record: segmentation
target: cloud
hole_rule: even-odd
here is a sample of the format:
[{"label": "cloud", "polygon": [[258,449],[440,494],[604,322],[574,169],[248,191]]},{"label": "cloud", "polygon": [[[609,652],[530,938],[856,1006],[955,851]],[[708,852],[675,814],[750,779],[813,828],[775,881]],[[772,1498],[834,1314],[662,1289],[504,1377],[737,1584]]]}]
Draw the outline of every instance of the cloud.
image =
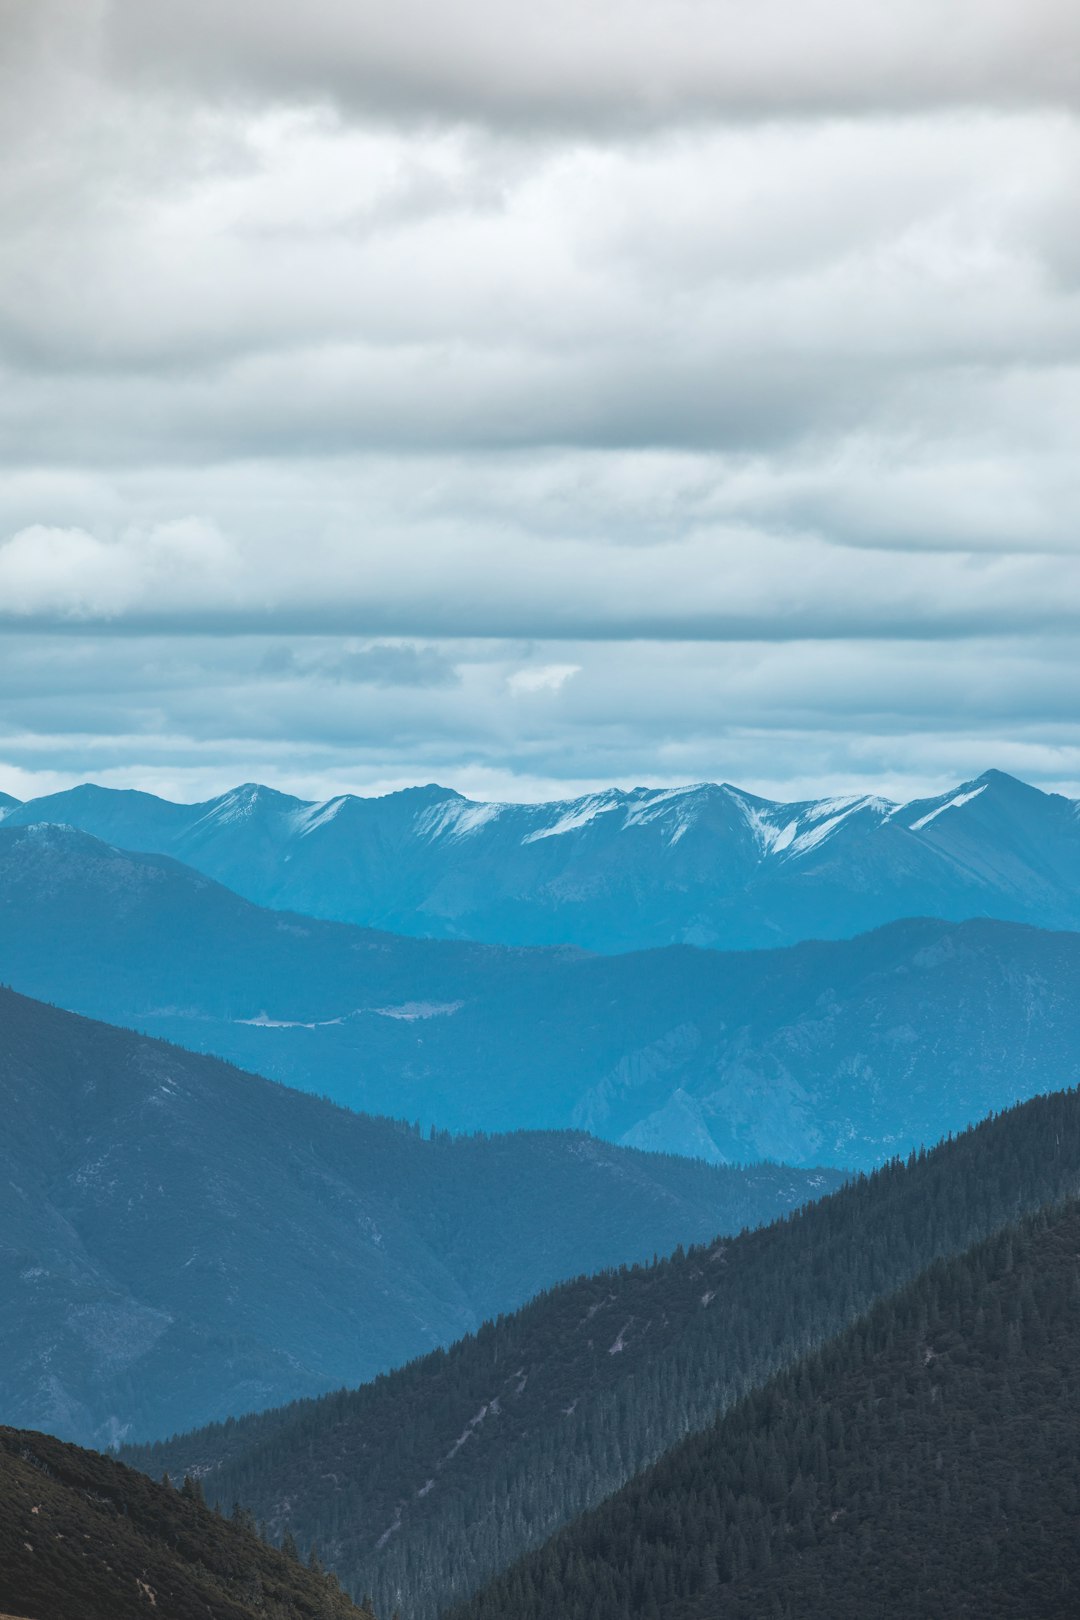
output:
[{"label": "cloud", "polygon": [[208,787],[245,774],[329,789],[433,778],[496,793],[724,774],[752,785],[939,783],[994,762],[1056,781],[1080,777],[1069,707],[1080,596],[1080,432],[1079,13],[1060,1],[969,0],[888,8],[841,0],[623,0],[375,5],[364,0],[167,5],[158,0],[0,0],[0,760],[40,781],[57,771]]},{"label": "cloud", "polygon": [[547,664],[513,671],[507,678],[508,689],[515,695],[528,695],[546,692],[559,692],[572,677],[581,672],[581,666],[576,664]]},{"label": "cloud", "polygon": [[267,676],[385,687],[430,687],[456,683],[459,677],[453,661],[433,646],[378,642],[359,645],[347,642],[330,650],[298,654],[289,644],[277,643],[267,648],[259,663],[259,671]]},{"label": "cloud", "polygon": [[312,0],[300,11],[285,0],[236,0],[228,6],[195,0],[180,8],[165,0],[114,0],[102,10],[103,33],[115,68],[165,84],[181,81],[218,94],[245,94],[285,100],[330,99],[344,109],[393,118],[467,120],[554,129],[648,126],[703,117],[752,118],[950,105],[1076,101],[1080,84],[1080,23],[1070,0],[953,0],[945,13],[930,0],[885,9],[855,0],[757,0],[751,8],[734,0],[552,0],[544,8],[514,0],[449,0],[435,9],[425,0]]},{"label": "cloud", "polygon": [[[332,664],[343,643],[305,638],[286,644],[294,660],[265,662],[271,643],[249,638],[100,638],[73,632],[61,638],[13,637],[0,644],[0,788],[19,794],[89,778],[197,799],[252,778],[315,798],[346,790],[374,792],[432,779],[477,796],[530,798],[589,791],[601,785],[726,780],[781,798],[836,791],[882,791],[901,797],[940,789],[995,764],[1052,787],[1080,791],[1080,727],[1071,698],[1074,645],[1066,636],[1040,642],[810,644],[590,643],[447,643],[431,650],[457,662],[459,681],[430,688],[353,686],[309,672]],[[509,679],[530,668],[541,674],[569,652],[579,670],[557,691],[515,692]]]},{"label": "cloud", "polygon": [[208,599],[227,600],[235,579],[235,560],[229,545],[213,523],[190,517],[161,522],[145,532],[128,532],[110,541],[81,529],[31,525],[0,541],[0,617],[93,620],[110,620],[133,608],[153,604],[168,612]]}]

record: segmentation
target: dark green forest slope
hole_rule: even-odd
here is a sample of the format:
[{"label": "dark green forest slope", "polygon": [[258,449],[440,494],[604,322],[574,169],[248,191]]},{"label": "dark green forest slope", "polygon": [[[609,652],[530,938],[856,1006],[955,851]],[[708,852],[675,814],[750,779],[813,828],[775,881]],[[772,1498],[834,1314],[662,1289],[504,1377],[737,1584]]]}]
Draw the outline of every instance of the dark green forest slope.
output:
[{"label": "dark green forest slope", "polygon": [[828,1345],[741,1402],[714,1428],[685,1442],[597,1510],[585,1516],[452,1614],[454,1620],[861,1620],[871,1616],[946,1617],[950,1620],[1072,1620],[1080,1609],[1080,1207],[1076,1202],[1000,1233],[960,1258],[940,1262]]},{"label": "dark green forest slope", "polygon": [[153,1482],[107,1458],[33,1431],[0,1428],[0,1609],[33,1620],[215,1620],[372,1620],[370,1611],[357,1609],[342,1593],[337,1581],[266,1545],[242,1520],[227,1520],[206,1507],[186,1483],[181,1491]]},{"label": "dark green forest slope", "polygon": [[1080,1192],[1080,1095],[1069,1093],[1034,1100],[906,1164],[893,1164],[773,1226],[644,1267],[601,1275],[563,1286],[451,1348],[359,1389],[124,1454],[150,1472],[198,1470],[211,1498],[246,1501],[278,1536],[289,1528],[304,1546],[313,1539],[351,1591],[373,1591],[378,1607],[420,1620],[479,1584],[582,1512],[777,1370],[832,1336],[884,1295],[909,1281],[938,1256],[956,1253],[1024,1213]]},{"label": "dark green forest slope", "polygon": [[565,1277],[755,1225],[841,1181],[838,1173],[718,1167],[615,1147],[576,1133],[519,1133],[508,1137],[426,1140],[408,1126],[354,1114],[211,1060],[0,991],[0,1413],[9,1421],[98,1445],[148,1437],[356,1382],[446,1343]]}]

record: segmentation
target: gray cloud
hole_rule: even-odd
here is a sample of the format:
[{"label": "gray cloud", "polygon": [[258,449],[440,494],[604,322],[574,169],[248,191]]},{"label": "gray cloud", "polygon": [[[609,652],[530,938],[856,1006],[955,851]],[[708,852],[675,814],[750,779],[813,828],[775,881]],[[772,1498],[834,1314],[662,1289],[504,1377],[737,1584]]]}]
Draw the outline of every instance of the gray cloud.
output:
[{"label": "gray cloud", "polygon": [[530,796],[566,785],[729,776],[753,786],[936,785],[994,762],[1053,783],[1080,780],[1079,742],[1069,711],[1080,597],[1080,342],[1076,8],[1059,0],[965,0],[951,8],[770,0],[751,9],[722,0],[597,0],[545,9],[484,1],[216,5],[139,0],[4,0],[0,91],[0,787],[90,775],[195,791],[258,775],[304,790],[386,786],[436,776],[469,789]]},{"label": "gray cloud", "polygon": [[435,647],[396,643],[347,644],[301,656],[288,643],[276,643],[266,649],[258,663],[259,672],[270,677],[295,678],[384,687],[430,687],[457,683],[458,674],[453,661]]},{"label": "gray cloud", "polygon": [[751,9],[732,0],[556,0],[541,9],[518,0],[448,0],[437,8],[419,0],[383,5],[374,0],[310,0],[301,12],[284,0],[239,0],[227,6],[196,0],[179,9],[168,0],[114,0],[104,8],[104,32],[114,66],[166,84],[181,80],[221,94],[250,94],[285,99],[330,98],[341,107],[413,119],[479,120],[560,130],[605,125],[616,129],[706,117],[766,117],[954,105],[1076,101],[1080,87],[1080,24],[1069,0],[956,0],[945,15],[929,0],[883,10],[851,0],[820,0],[798,7],[785,0],[759,0]]},{"label": "gray cloud", "polygon": [[198,799],[252,776],[316,797],[348,789],[373,792],[432,778],[480,796],[525,797],[587,790],[600,784],[726,779],[778,795],[820,791],[822,784],[912,795],[975,774],[992,762],[1049,785],[1076,792],[1080,780],[1080,731],[1069,683],[1076,649],[1067,638],[1032,646],[988,640],[970,650],[946,643],[781,644],[453,643],[428,649],[455,663],[460,680],[434,688],[353,686],[311,671],[331,670],[345,646],[327,638],[278,644],[210,638],[104,640],[71,635],[60,640],[12,637],[0,650],[0,788],[25,795],[86,777]]}]

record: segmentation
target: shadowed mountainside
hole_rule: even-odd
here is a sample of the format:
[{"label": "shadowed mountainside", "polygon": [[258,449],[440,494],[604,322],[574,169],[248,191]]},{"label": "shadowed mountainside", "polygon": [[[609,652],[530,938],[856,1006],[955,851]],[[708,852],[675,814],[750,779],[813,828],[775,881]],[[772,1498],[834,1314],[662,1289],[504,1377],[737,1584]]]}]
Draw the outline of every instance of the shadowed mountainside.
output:
[{"label": "shadowed mountainside", "polygon": [[502,1576],[472,1601],[453,1611],[454,1620],[711,1620],[862,1620],[871,1615],[939,1615],[972,1620],[1071,1620],[1080,1610],[1080,1469],[1080,1206],[1073,1202],[932,1268],[830,1343],[739,1403],[714,1428],[675,1447],[658,1464]]},{"label": "shadowed mountainside", "polygon": [[198,1471],[210,1498],[246,1501],[277,1535],[290,1528],[301,1542],[313,1539],[351,1590],[374,1592],[378,1606],[424,1620],[468,1593],[616,1488],[689,1433],[701,1430],[742,1395],[828,1338],[940,1256],[958,1252],[1024,1213],[1080,1193],[1080,1094],[1068,1093],[1034,1100],[928,1153],[859,1180],[770,1228],[678,1254],[654,1266],[612,1272],[566,1284],[451,1348],[364,1387],[124,1453],[150,1473]]},{"label": "shadowed mountainside", "polygon": [[166,857],[126,854],[69,828],[0,828],[0,974],[22,991],[90,1015],[137,1027],[360,1108],[457,1130],[576,1127],[627,1145],[725,1160],[868,1166],[953,1131],[1034,1092],[1070,1085],[1080,1076],[1080,936],[994,922],[904,921],[851,941],[812,942],[773,952],[722,953],[681,948],[604,958],[566,950],[523,950],[406,938],[260,909]]},{"label": "shadowed mountainside", "polygon": [[356,1115],[209,1059],[58,1011],[0,989],[0,1405],[7,1418],[96,1443],[153,1435],[362,1379],[449,1341],[561,1279],[758,1223],[838,1183],[839,1175],[761,1166],[740,1170],[620,1149],[572,1133],[430,1141],[395,1122]]},{"label": "shadowed mountainside", "polygon": [[261,1541],[243,1522],[227,1520],[209,1510],[188,1488],[180,1491],[156,1483],[114,1461],[36,1432],[0,1427],[0,1601],[10,1613],[44,1620],[204,1620],[211,1615],[217,1620],[373,1620],[369,1610],[358,1610],[342,1593],[335,1579],[308,1569]]}]

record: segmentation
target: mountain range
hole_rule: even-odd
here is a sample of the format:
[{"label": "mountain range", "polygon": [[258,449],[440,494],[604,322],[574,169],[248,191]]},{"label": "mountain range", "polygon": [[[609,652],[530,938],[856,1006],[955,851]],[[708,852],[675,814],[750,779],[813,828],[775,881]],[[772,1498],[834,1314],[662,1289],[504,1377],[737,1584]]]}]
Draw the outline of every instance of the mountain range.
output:
[{"label": "mountain range", "polygon": [[[246,1501],[276,1537],[290,1532],[303,1547],[313,1539],[349,1589],[374,1592],[379,1609],[429,1620],[576,1517],[778,1371],[805,1356],[940,1257],[957,1254],[1023,1215],[1080,1194],[1080,1095],[1074,1092],[1034,1100],[928,1152],[860,1179],[765,1229],[675,1253],[665,1261],[569,1282],[452,1347],[368,1385],[122,1453],[149,1473],[196,1474],[211,1501]],[[585,1529],[576,1544],[575,1570],[603,1553],[602,1535],[591,1546]],[[484,1605],[482,1618],[524,1615],[505,1588],[498,1603]],[[535,1612],[561,1617],[557,1581]],[[1075,1248],[1063,1273],[1075,1309]],[[908,1378],[919,1376],[925,1363],[901,1357]],[[1074,1405],[1060,1414],[1075,1442]],[[671,1516],[671,1543],[680,1546],[678,1512]],[[979,1612],[928,1606],[926,1614]],[[968,1462],[990,1467],[989,1449]]]},{"label": "mountain range", "polygon": [[0,977],[28,995],[169,1039],[360,1109],[457,1131],[574,1128],[626,1145],[738,1163],[767,1158],[809,1166],[867,1167],[941,1137],[1017,1100],[1080,1079],[1080,936],[1006,923],[905,920],[850,941],[810,942],[773,951],[726,953],[679,947],[599,958],[571,948],[514,948],[414,939],[260,908],[167,857],[126,853],[66,826],[0,826]]},{"label": "mountain range", "polygon": [[994,770],[936,797],[900,804],[867,795],[778,804],[726,784],[594,793],[578,799],[535,805],[477,803],[433,784],[372,799],[345,794],[320,802],[301,800],[253,783],[197,805],[178,804],[148,794],[87,785],[27,802],[0,803],[0,816],[11,826],[64,822],[124,849],[170,855],[259,904],[405,934],[521,945],[573,944],[606,953],[682,943],[725,949],[773,947],[809,938],[845,938],[909,915],[957,920],[988,916],[1055,929],[1080,927],[1080,806]]},{"label": "mountain range", "polygon": [[836,1172],[797,1172],[775,1166],[729,1169],[607,1146],[579,1133],[431,1140],[392,1121],[362,1117],[223,1064],[0,991],[0,1411],[12,1422],[95,1443],[154,1435],[364,1379],[454,1339],[564,1278],[761,1223],[839,1184]]}]

